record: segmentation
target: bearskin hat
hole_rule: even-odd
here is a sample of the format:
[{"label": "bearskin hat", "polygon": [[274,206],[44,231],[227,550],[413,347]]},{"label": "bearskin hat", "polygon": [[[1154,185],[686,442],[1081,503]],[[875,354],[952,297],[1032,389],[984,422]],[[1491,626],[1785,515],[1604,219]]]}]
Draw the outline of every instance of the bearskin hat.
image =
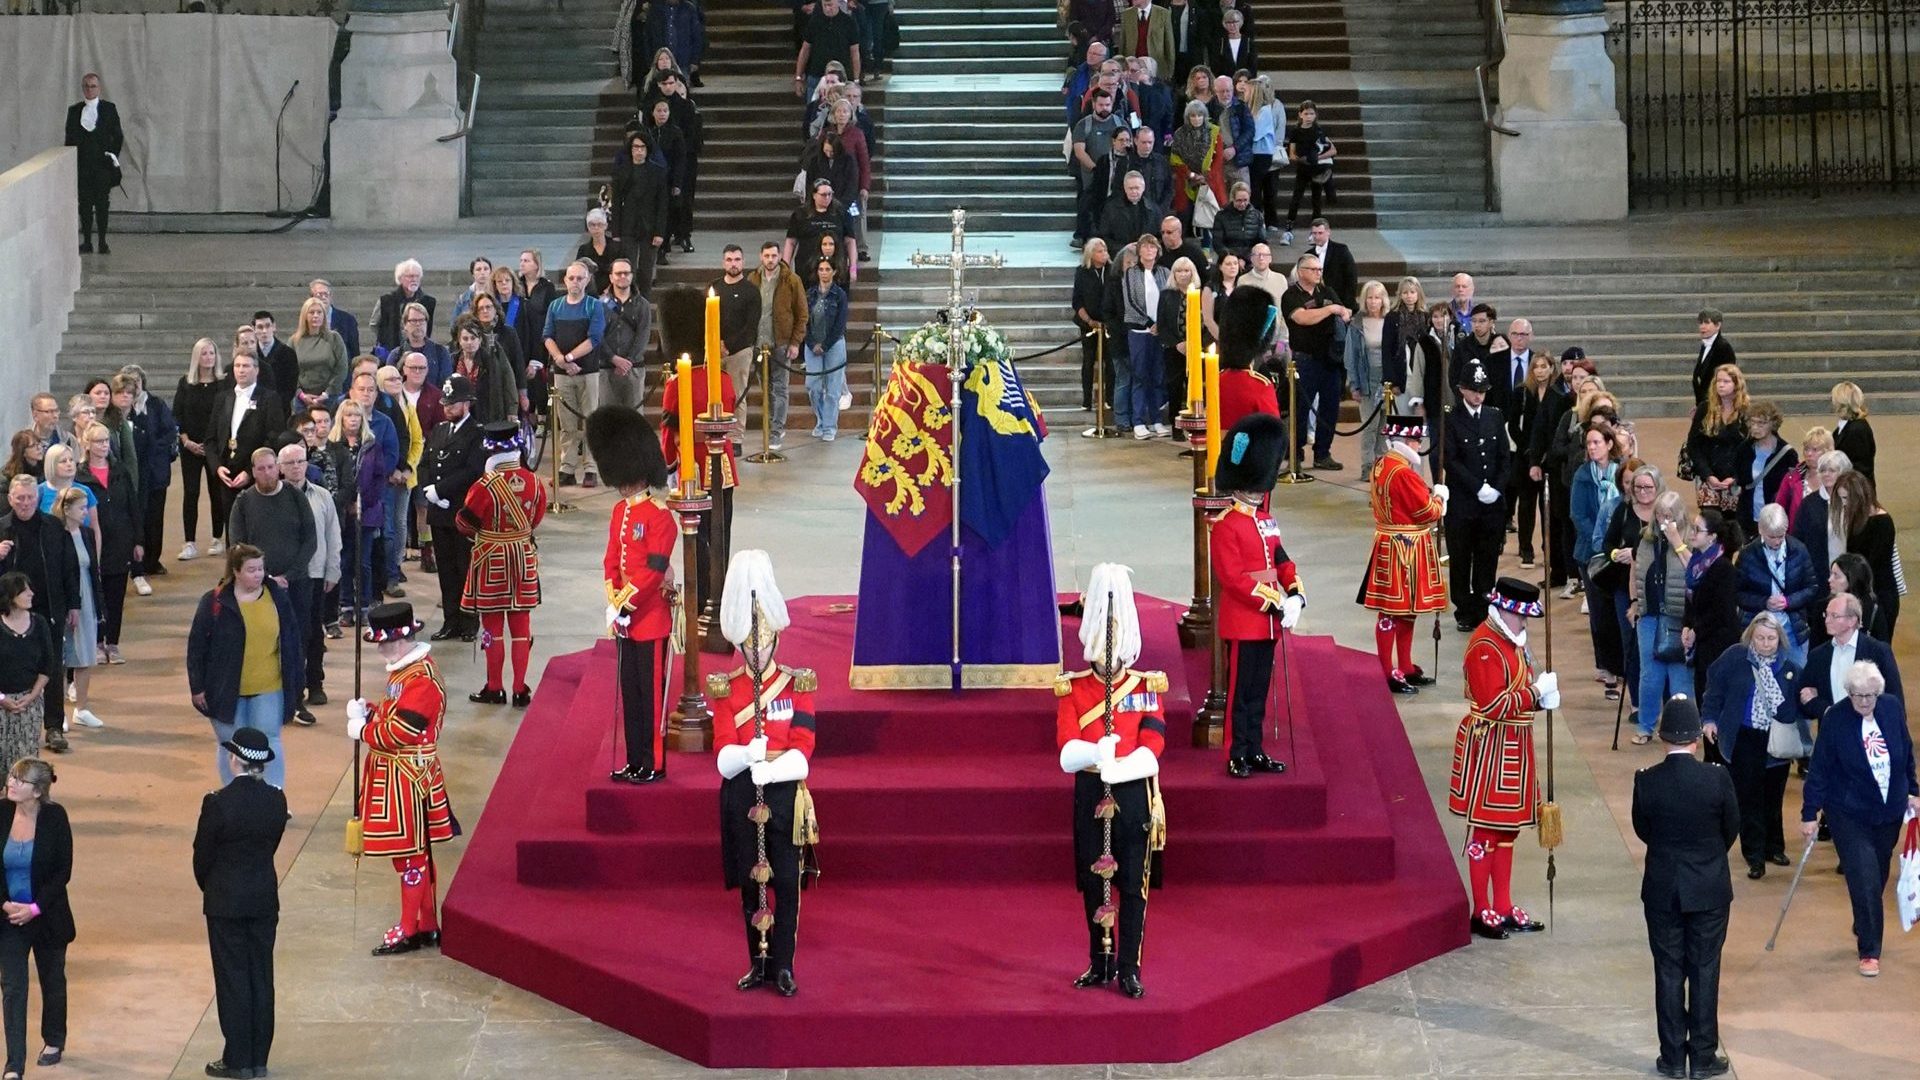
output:
[{"label": "bearskin hat", "polygon": [[1216,305],[1216,316],[1220,329],[1219,350],[1222,370],[1251,368],[1256,360],[1272,347],[1279,323],[1277,310],[1269,293],[1259,287],[1239,288]]},{"label": "bearskin hat", "polygon": [[598,464],[601,479],[617,490],[638,486],[665,488],[667,481],[667,471],[659,441],[650,423],[636,410],[626,406],[608,405],[596,409],[586,420],[586,439],[591,457]]},{"label": "bearskin hat", "polygon": [[1273,489],[1285,450],[1287,426],[1277,417],[1266,413],[1253,413],[1241,419],[1225,434],[1215,473],[1215,487],[1218,492],[1264,492]]},{"label": "bearskin hat", "polygon": [[699,289],[688,286],[677,286],[656,292],[656,310],[661,339],[670,364],[682,354],[692,357],[696,366],[702,362],[704,345],[705,296]]}]

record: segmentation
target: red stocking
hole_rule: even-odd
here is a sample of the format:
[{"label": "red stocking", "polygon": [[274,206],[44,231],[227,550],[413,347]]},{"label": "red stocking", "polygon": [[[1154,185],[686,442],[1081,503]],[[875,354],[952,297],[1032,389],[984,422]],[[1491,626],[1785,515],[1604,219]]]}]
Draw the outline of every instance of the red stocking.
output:
[{"label": "red stocking", "polygon": [[432,890],[425,856],[394,857],[393,864],[400,876],[401,892],[399,924],[388,936],[397,939],[403,939],[432,926],[423,926],[421,916],[423,904],[430,912]]},{"label": "red stocking", "polygon": [[481,612],[481,646],[486,658],[487,675],[485,689],[491,691],[502,689],[502,669],[505,657],[505,644],[503,640],[505,613],[496,611]]},{"label": "red stocking", "polygon": [[526,676],[529,662],[531,645],[530,628],[530,610],[516,610],[506,613],[507,626],[511,641],[511,651],[516,690],[523,690],[527,688]]},{"label": "red stocking", "polygon": [[1495,840],[1500,835],[1498,831],[1476,826],[1471,831],[1466,849],[1470,880],[1470,901],[1476,913],[1492,910],[1490,882],[1493,873]]},{"label": "red stocking", "polygon": [[1492,908],[1503,916],[1511,915],[1514,910],[1511,893],[1511,881],[1515,842],[1519,832],[1511,830],[1488,830],[1495,838],[1492,863]]},{"label": "red stocking", "polygon": [[1381,615],[1376,624],[1375,634],[1376,640],[1376,651],[1384,676],[1390,678],[1396,673],[1391,660],[1392,647],[1398,622],[1393,616]]},{"label": "red stocking", "polygon": [[1403,674],[1412,674],[1417,668],[1413,662],[1412,653],[1416,622],[1413,616],[1402,616],[1397,618],[1394,633],[1398,653],[1399,669]]}]

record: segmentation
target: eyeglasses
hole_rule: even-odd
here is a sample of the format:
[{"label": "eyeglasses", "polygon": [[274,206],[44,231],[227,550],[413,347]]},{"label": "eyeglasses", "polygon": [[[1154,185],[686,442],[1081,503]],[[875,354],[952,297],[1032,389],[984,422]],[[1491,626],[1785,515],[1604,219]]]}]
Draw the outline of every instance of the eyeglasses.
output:
[{"label": "eyeglasses", "polygon": [[423,324],[427,321],[424,317],[416,316],[409,316],[404,321],[409,324]]},{"label": "eyeglasses", "polygon": [[1828,620],[1849,619],[1854,619],[1859,617],[1848,611],[1836,611],[1830,610],[1823,613],[1823,617]]}]

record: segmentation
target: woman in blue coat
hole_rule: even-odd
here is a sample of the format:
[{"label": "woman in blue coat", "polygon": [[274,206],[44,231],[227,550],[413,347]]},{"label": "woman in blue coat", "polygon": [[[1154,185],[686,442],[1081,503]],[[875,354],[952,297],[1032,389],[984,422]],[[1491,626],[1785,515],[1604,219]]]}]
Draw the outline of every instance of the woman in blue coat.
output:
[{"label": "woman in blue coat", "polygon": [[1583,435],[1584,458],[1573,476],[1569,494],[1569,511],[1573,526],[1571,545],[1574,564],[1589,597],[1588,614],[1597,670],[1611,700],[1619,699],[1619,680],[1625,671],[1624,646],[1612,604],[1604,601],[1604,589],[1595,585],[1589,576],[1588,561],[1601,549],[1614,507],[1620,497],[1620,466],[1613,458],[1614,439],[1611,425],[1596,419]]},{"label": "woman in blue coat", "polygon": [[1798,698],[1803,670],[1785,655],[1781,621],[1773,613],[1763,612],[1751,618],[1739,643],[1728,648],[1709,666],[1700,712],[1704,737],[1717,744],[1734,780],[1741,816],[1740,844],[1752,880],[1764,877],[1768,861],[1784,867],[1792,864],[1786,853],[1781,811],[1792,761],[1769,755],[1769,732],[1775,723],[1795,724],[1803,741],[1812,741],[1805,718],[1799,715]]},{"label": "woman in blue coat", "polygon": [[1843,680],[1850,699],[1835,703],[1822,717],[1812,763],[1803,791],[1802,836],[1810,843],[1815,839],[1823,813],[1846,873],[1861,976],[1877,977],[1884,925],[1884,896],[1893,849],[1908,809],[1920,810],[1920,781],[1916,780],[1913,746],[1901,700],[1885,693],[1885,678],[1876,664],[1863,661],[1852,664]]}]

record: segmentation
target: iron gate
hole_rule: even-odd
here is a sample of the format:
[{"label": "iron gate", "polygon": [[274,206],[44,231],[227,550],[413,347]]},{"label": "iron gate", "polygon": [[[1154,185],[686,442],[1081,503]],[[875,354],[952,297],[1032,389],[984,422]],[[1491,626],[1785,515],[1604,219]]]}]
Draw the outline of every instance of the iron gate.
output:
[{"label": "iron gate", "polygon": [[1635,207],[1740,200],[1758,194],[1870,189],[1893,190],[1920,180],[1920,153],[1916,153],[1916,75],[1920,73],[1920,0],[1626,0],[1624,19],[1611,36],[1619,60],[1621,111],[1628,127],[1630,200]]}]

